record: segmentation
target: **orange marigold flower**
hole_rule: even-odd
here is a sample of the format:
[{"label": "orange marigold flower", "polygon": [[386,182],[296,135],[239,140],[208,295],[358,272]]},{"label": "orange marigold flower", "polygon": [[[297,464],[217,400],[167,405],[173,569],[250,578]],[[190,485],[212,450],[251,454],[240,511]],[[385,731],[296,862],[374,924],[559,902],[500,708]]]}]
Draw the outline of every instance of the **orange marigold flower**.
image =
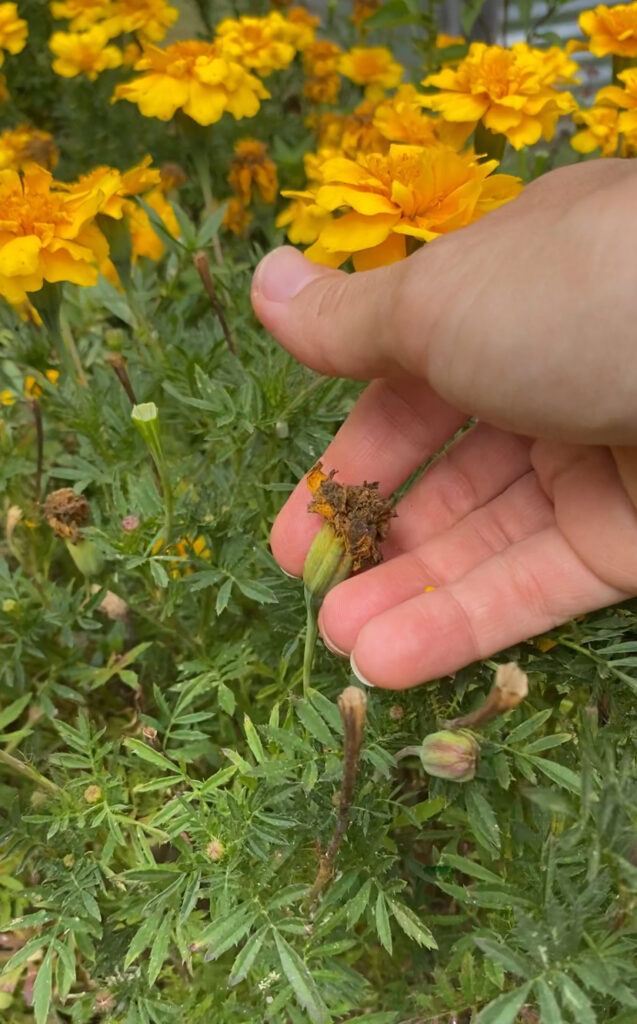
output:
[{"label": "orange marigold flower", "polygon": [[384,94],[385,90],[394,88],[400,84],[404,71],[404,67],[395,61],[390,51],[384,47],[356,47],[342,55],[339,64],[339,72],[357,84],[366,87],[366,98],[379,100]]},{"label": "orange marigold flower", "polygon": [[396,261],[406,256],[406,235],[424,242],[472,223],[488,211],[515,197],[522,187],[520,180],[509,175],[491,174],[497,165],[496,161],[478,162],[472,153],[459,154],[449,148],[440,147],[430,148],[392,144],[387,155],[377,154],[361,155],[354,161],[338,157],[327,162],[322,169],[322,185],[316,190],[315,202],[328,211],[341,211],[341,216],[332,219],[321,231],[318,239],[306,254],[310,259],[339,267],[351,254],[356,269],[367,269]]},{"label": "orange marigold flower", "polygon": [[630,4],[618,4],[611,7],[600,5],[593,9],[582,13],[579,18],[579,26],[585,34],[590,37],[589,48],[599,58],[609,54],[632,58],[637,57],[637,1]]},{"label": "orange marigold flower", "polygon": [[70,78],[83,74],[93,82],[103,70],[120,66],[122,62],[122,53],[116,45],[107,45],[109,36],[101,26],[96,25],[86,31],[77,33],[55,32],[49,41],[49,46],[55,57],[52,63],[53,70],[60,76]]},{"label": "orange marigold flower", "polygon": [[163,39],[167,31],[178,19],[179,11],[164,0],[112,0],[112,6],[103,27],[111,37],[127,32],[135,32],[142,41],[158,42]]},{"label": "orange marigold flower", "polygon": [[16,2],[0,3],[0,66],[2,66],[5,51],[13,55],[20,53],[25,46],[28,32],[28,26],[26,21],[18,16],[18,7]]},{"label": "orange marigold flower", "polygon": [[54,144],[52,136],[47,132],[36,129],[28,125],[22,124],[13,129],[8,129],[0,134],[0,169],[20,170],[27,164],[32,162],[51,170],[56,166],[59,158],[59,152]]},{"label": "orange marigold flower", "polygon": [[107,17],[111,9],[111,0],[54,0],[50,5],[51,12],[54,18],[68,20],[70,31],[82,31],[91,27],[97,22]]},{"label": "orange marigold flower", "polygon": [[25,170],[22,178],[13,170],[0,171],[0,207],[2,214],[0,225],[0,294],[14,305],[24,303],[28,292],[38,291],[45,281],[52,282],[68,281],[81,285],[94,285],[97,280],[97,267],[107,254],[107,246],[104,238],[92,221],[100,206],[100,197],[94,190],[82,190],[72,194],[55,189],[52,174],[32,163]]},{"label": "orange marigold flower", "polygon": [[235,119],[254,116],[259,109],[261,100],[270,97],[262,82],[238,63],[223,55],[218,44],[196,41],[186,41],[172,44],[164,50],[149,44],[134,69],[143,73],[136,80],[117,86],[113,100],[124,99],[137,104],[143,115],[168,121],[179,108],[201,125],[209,125],[219,120],[227,110]]},{"label": "orange marigold flower", "polygon": [[227,230],[237,235],[243,235],[252,218],[238,197],[231,197],[228,202],[223,219],[223,227]]},{"label": "orange marigold flower", "polygon": [[489,131],[505,135],[515,149],[534,144],[541,138],[549,140],[553,137],[558,118],[576,109],[575,101],[569,92],[558,92],[554,86],[576,71],[577,65],[554,48],[545,52],[533,49],[524,44],[517,44],[509,49],[472,42],[467,56],[454,68],[446,68],[425,78],[423,85],[437,87],[439,92],[426,97],[425,104],[441,114],[444,119],[473,126],[480,120]]},{"label": "orange marigold flower", "polygon": [[217,26],[216,38],[224,55],[264,77],[276,70],[286,68],[295,57],[295,48],[286,36],[285,19],[276,11],[264,17],[256,17],[244,16],[237,19],[226,19]]},{"label": "orange marigold flower", "polygon": [[305,49],[303,56],[304,69],[307,77],[304,86],[304,94],[312,103],[333,103],[337,102],[341,82],[339,74],[339,61],[342,52],[338,46],[326,40],[321,40],[312,44]]},{"label": "orange marigold flower", "polygon": [[293,7],[287,11],[284,19],[285,23],[281,30],[283,35],[294,47],[296,51],[302,52],[315,41],[315,31],[320,23],[320,19],[312,15],[303,7]]},{"label": "orange marigold flower", "polygon": [[276,164],[267,156],[267,149],[264,143],[254,139],[242,139],[237,142],[234,149],[235,155],[232,159],[228,182],[240,201],[245,206],[250,205],[253,197],[253,187],[257,191],[264,202],[275,203],[278,188]]}]

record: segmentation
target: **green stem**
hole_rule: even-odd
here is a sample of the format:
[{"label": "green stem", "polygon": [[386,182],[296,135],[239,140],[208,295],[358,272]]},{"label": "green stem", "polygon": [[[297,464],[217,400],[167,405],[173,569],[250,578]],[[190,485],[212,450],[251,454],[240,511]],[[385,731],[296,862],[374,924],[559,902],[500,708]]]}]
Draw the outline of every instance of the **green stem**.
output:
[{"label": "green stem", "polygon": [[166,546],[170,543],[173,531],[174,515],[174,501],[172,487],[168,468],[162,453],[161,458],[155,460],[160,480],[164,507],[164,526],[166,538]]},{"label": "green stem", "polygon": [[5,765],[9,770],[28,779],[36,785],[58,795],[61,791],[59,786],[47,779],[25,762],[20,761],[12,755],[3,750],[0,750],[0,763]]},{"label": "green stem", "polygon": [[306,623],[306,631],[303,664],[303,686],[304,696],[307,696],[311,685],[311,674],[316,644],[318,637],[318,614],[312,597],[306,590],[305,597],[307,614]]},{"label": "green stem", "polygon": [[64,348],[70,358],[71,363],[74,368],[81,386],[88,387],[88,382],[81,361],[80,356],[68,323],[63,307],[60,310],[60,315],[59,320],[61,337],[64,345]]}]

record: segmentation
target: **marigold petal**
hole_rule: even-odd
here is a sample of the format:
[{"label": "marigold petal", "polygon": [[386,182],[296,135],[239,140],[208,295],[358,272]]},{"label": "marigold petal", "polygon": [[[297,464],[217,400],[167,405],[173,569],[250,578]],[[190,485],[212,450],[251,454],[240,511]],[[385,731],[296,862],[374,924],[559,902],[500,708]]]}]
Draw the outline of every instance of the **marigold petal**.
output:
[{"label": "marigold petal", "polygon": [[406,243],[403,236],[391,233],[385,241],[376,246],[354,253],[352,258],[356,271],[365,271],[388,265],[406,258]]},{"label": "marigold petal", "polygon": [[391,215],[381,214],[370,217],[364,216],[356,212],[352,212],[330,222],[321,232],[319,239],[322,246],[329,252],[347,251],[352,252],[373,247],[384,241],[400,217],[397,213]]},{"label": "marigold petal", "polygon": [[36,273],[41,249],[41,240],[35,235],[28,235],[16,238],[0,246],[0,275],[8,277],[20,277]]},{"label": "marigold petal", "polygon": [[386,197],[369,191],[358,191],[351,187],[343,185],[324,185],[319,188],[316,197],[317,204],[332,212],[342,206],[349,206],[356,211],[367,216],[372,216],[378,214],[392,214],[396,212],[393,203]]},{"label": "marigold petal", "polygon": [[312,261],[318,263],[334,268],[340,267],[350,256],[350,252],[333,252],[329,251],[322,246],[319,239],[305,251],[304,255]]}]

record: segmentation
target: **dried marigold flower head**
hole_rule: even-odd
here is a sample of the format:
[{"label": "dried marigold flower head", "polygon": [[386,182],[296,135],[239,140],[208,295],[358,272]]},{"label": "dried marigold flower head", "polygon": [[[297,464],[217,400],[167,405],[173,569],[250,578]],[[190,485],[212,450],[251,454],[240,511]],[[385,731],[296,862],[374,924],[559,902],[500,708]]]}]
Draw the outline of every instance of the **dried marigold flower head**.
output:
[{"label": "dried marigold flower head", "polygon": [[358,485],[344,485],[334,479],[335,471],[325,474],[319,461],[308,475],[307,484],[313,496],[307,510],[322,516],[329,524],[334,534],[343,544],[345,552],[352,559],[352,570],[357,571],[368,568],[382,561],[380,545],[387,535],[390,520],[393,514],[393,503],[379,494],[377,482]]},{"label": "dried marigold flower head", "polygon": [[93,804],[101,800],[102,792],[99,786],[95,785],[90,785],[84,790],[83,797],[86,803]]},{"label": "dried marigold flower head", "polygon": [[214,862],[219,861],[223,856],[225,852],[225,848],[222,842],[218,839],[214,838],[207,844],[206,850],[208,857]]},{"label": "dried marigold flower head", "polygon": [[75,493],[71,488],[63,488],[52,492],[46,497],[43,507],[44,515],[48,524],[57,536],[76,544],[81,538],[81,529],[90,522],[90,508],[87,500],[84,495]]},{"label": "dried marigold flower head", "polygon": [[267,203],[275,203],[278,185],[276,164],[267,156],[267,148],[264,143],[255,139],[247,138],[240,140],[236,143],[228,177],[228,182],[239,200],[245,206],[249,206],[253,197],[253,188],[257,191],[263,201]]}]

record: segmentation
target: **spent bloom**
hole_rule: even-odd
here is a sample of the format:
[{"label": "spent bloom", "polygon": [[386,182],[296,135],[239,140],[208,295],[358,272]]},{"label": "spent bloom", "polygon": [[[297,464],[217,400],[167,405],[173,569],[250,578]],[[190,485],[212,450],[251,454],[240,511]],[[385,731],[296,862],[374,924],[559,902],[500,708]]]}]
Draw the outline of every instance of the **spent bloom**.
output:
[{"label": "spent bloom", "polygon": [[45,282],[68,281],[85,286],[96,284],[99,264],[107,255],[107,243],[93,221],[100,205],[100,196],[93,189],[80,190],[72,194],[55,189],[52,174],[32,163],[25,170],[22,178],[13,170],[0,171],[0,206],[2,213],[0,224],[0,294],[12,304],[25,303],[27,293],[40,290]]},{"label": "spent bloom", "polygon": [[275,203],[278,185],[276,165],[267,155],[267,149],[264,143],[254,139],[248,138],[239,140],[235,146],[228,179],[229,184],[240,201],[247,207],[251,202],[254,188],[265,203]]},{"label": "spent bloom", "polygon": [[216,39],[224,55],[264,77],[275,71],[288,67],[295,55],[295,47],[286,35],[284,18],[277,12],[272,12],[264,17],[243,16],[237,19],[226,19],[217,26]]},{"label": "spent bloom", "polygon": [[316,242],[305,253],[314,261],[337,267],[352,255],[355,268],[364,270],[394,262],[407,256],[406,236],[422,242],[465,226],[516,196],[522,187],[519,179],[509,175],[491,173],[497,165],[496,161],[478,162],[472,153],[459,154],[448,147],[421,147],[392,144],[387,154],[360,155],[355,161],[340,157],[327,161],[322,168],[322,183],[315,192],[315,203],[329,212],[341,211],[341,216],[331,219],[321,231]]},{"label": "spent bloom", "polygon": [[8,129],[0,133],[0,169],[20,170],[27,164],[32,162],[51,170],[57,165],[59,153],[51,135],[47,132],[39,130],[25,124],[21,124],[12,129]]},{"label": "spent bloom", "polygon": [[96,25],[86,31],[80,32],[55,32],[49,41],[49,46],[55,57],[52,63],[53,70],[62,77],[71,78],[83,74],[93,82],[102,71],[120,66],[122,62],[122,53],[118,47],[108,43],[108,34],[102,26]]},{"label": "spent bloom", "polygon": [[136,80],[117,86],[113,100],[124,99],[137,104],[143,115],[167,121],[180,109],[200,125],[209,125],[219,120],[227,110],[235,119],[254,116],[259,109],[261,100],[270,96],[260,80],[235,61],[222,54],[219,44],[200,41],[185,41],[170,45],[165,50],[150,44],[135,66],[135,70],[143,72]]},{"label": "spent bloom", "polygon": [[575,72],[577,65],[554,47],[545,52],[520,44],[507,48],[473,42],[466,57],[454,68],[445,68],[427,77],[422,84],[435,87],[440,91],[426,97],[426,105],[439,113],[445,120],[474,126],[480,121],[492,132],[504,135],[515,149],[534,144],[542,138],[548,141],[553,137],[559,116],[574,111],[576,104],[569,92],[559,92],[554,86],[565,81]]},{"label": "spent bloom", "polygon": [[20,53],[25,46],[28,32],[28,26],[26,21],[18,16],[18,7],[16,2],[0,3],[0,67],[4,60],[4,50],[13,55]]},{"label": "spent bloom", "polygon": [[315,103],[333,103],[337,102],[341,81],[339,71],[339,63],[342,51],[336,44],[326,40],[319,40],[308,46],[303,52],[303,61],[306,78],[303,91],[306,98]]},{"label": "spent bloom", "polygon": [[234,234],[240,236],[244,234],[248,226],[252,220],[252,216],[247,210],[241,200],[236,197],[231,197],[227,204],[222,223],[224,228]]},{"label": "spent bloom", "polygon": [[600,5],[593,9],[582,13],[579,18],[579,26],[585,34],[590,37],[589,50],[599,58],[609,54],[631,58],[637,57],[637,1],[630,4],[619,4],[612,6]]},{"label": "spent bloom", "polygon": [[366,87],[366,96],[370,99],[380,99],[384,94],[385,90],[393,88],[399,85],[402,79],[404,68],[395,61],[390,51],[384,47],[356,47],[342,55],[338,65],[340,73],[355,83]]}]

